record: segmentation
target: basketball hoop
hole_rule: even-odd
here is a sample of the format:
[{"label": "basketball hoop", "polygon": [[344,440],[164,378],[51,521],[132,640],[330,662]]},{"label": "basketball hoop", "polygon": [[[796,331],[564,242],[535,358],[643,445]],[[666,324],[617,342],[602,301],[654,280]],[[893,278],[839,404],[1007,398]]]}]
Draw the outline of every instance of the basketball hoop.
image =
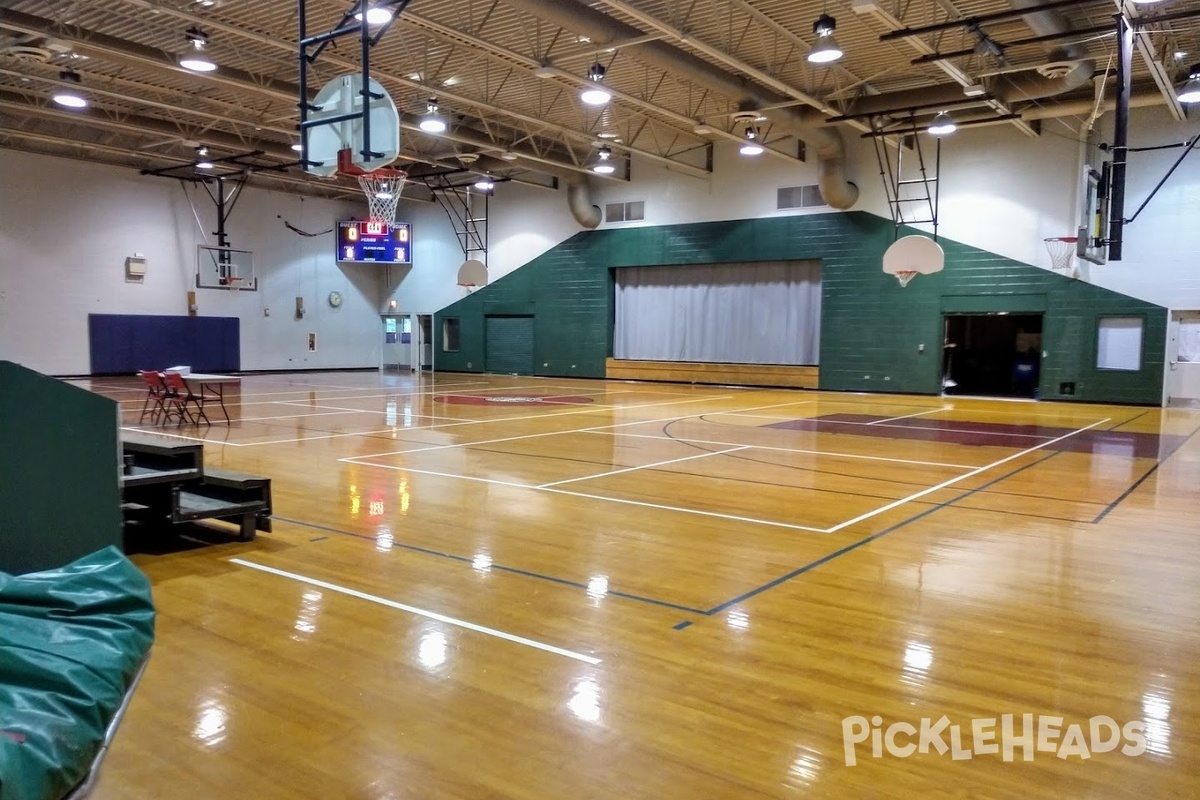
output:
[{"label": "basketball hoop", "polygon": [[245,279],[240,277],[231,276],[222,280],[225,284],[227,288],[233,291],[240,291],[243,287]]},{"label": "basketball hoop", "polygon": [[896,240],[888,247],[883,256],[882,265],[883,273],[895,276],[901,287],[906,287],[918,274],[933,274],[943,270],[945,258],[943,248],[934,240],[926,236],[914,234],[902,237]]},{"label": "basketball hoop", "polygon": [[338,161],[338,171],[343,174],[356,176],[362,189],[368,200],[370,221],[385,222],[390,225],[394,223],[401,193],[407,179],[407,174],[404,170],[385,167],[365,172],[351,161],[351,149],[344,149],[339,152]]},{"label": "basketball hoop", "polygon": [[1051,237],[1044,240],[1052,261],[1052,269],[1056,272],[1068,276],[1072,276],[1074,272],[1072,260],[1076,253],[1077,237]]}]

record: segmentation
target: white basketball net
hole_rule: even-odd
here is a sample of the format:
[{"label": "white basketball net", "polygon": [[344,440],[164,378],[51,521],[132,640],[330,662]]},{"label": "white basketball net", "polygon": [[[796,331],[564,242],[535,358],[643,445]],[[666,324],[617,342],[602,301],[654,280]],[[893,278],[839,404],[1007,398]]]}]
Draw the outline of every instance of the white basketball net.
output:
[{"label": "white basketball net", "polygon": [[914,270],[901,270],[894,273],[902,288],[908,285],[910,281],[918,275],[918,271]]},{"label": "white basketball net", "polygon": [[1077,239],[1073,237],[1065,237],[1061,238],[1049,238],[1045,240],[1046,246],[1051,258],[1052,270],[1064,274],[1071,274],[1073,270],[1072,260],[1076,253],[1076,245]]},{"label": "white basketball net", "polygon": [[390,170],[386,173],[369,173],[358,176],[359,183],[368,200],[370,220],[386,222],[390,225],[394,222],[401,193],[408,175],[402,171]]}]

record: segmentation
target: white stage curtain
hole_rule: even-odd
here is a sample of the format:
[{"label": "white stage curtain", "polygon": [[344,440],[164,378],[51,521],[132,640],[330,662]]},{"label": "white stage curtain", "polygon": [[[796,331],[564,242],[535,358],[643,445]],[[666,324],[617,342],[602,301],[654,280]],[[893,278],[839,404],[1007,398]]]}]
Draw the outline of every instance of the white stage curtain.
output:
[{"label": "white stage curtain", "polygon": [[633,267],[615,269],[615,309],[614,356],[619,359],[789,365],[818,365],[819,353],[821,282],[820,261]]}]

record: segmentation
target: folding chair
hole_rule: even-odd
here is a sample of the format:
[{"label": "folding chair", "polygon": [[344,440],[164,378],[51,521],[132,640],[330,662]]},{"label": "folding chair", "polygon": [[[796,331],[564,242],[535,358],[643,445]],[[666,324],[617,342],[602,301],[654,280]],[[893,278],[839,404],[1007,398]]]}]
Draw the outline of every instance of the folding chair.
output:
[{"label": "folding chair", "polygon": [[159,418],[165,411],[164,401],[166,392],[166,388],[162,376],[156,371],[140,370],[139,375],[146,386],[147,393],[139,420],[139,425],[143,422],[148,413],[151,417],[152,422],[157,423]]},{"label": "folding chair", "polygon": [[175,386],[174,391],[182,397],[183,407],[186,413],[188,404],[195,408],[195,413],[189,413],[189,419],[197,425],[202,418],[206,424],[211,424],[204,410],[205,402],[210,398],[202,393],[198,394],[193,392],[184,374],[167,372],[168,386]]},{"label": "folding chair", "polygon": [[178,426],[182,425],[185,419],[190,423],[197,424],[197,420],[188,410],[189,396],[190,392],[184,379],[179,373],[166,372],[161,375],[165,388],[163,399],[164,411],[163,417],[164,422],[168,421],[174,416],[179,416]]}]

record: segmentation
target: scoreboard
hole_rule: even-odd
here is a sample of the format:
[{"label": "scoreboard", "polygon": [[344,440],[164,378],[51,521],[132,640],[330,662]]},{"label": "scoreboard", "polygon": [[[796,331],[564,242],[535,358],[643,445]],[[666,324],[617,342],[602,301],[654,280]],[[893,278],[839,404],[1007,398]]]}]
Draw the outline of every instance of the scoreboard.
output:
[{"label": "scoreboard", "polygon": [[389,223],[378,221],[363,220],[359,221],[339,221],[337,227],[337,261],[351,263],[412,264],[412,246],[411,223]]}]

